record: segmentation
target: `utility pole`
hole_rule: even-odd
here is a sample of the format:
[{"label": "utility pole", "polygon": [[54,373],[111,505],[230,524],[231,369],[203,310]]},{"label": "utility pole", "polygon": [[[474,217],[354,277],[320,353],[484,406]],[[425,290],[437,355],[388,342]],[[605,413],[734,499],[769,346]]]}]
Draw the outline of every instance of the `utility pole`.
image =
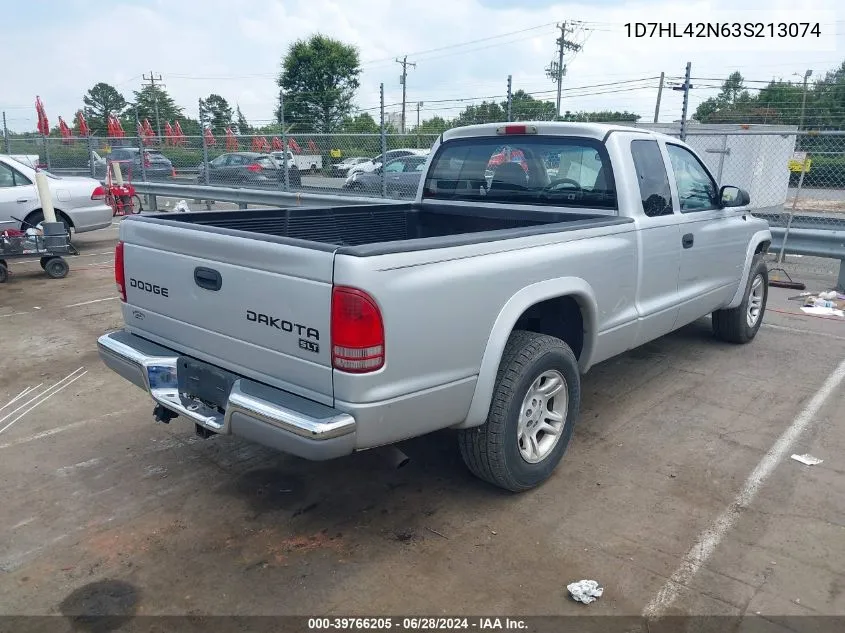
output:
[{"label": "utility pole", "polygon": [[689,97],[689,90],[693,87],[690,82],[691,70],[691,62],[687,62],[686,66],[684,82],[681,86],[673,86],[672,89],[678,91],[683,91],[683,98],[682,113],[680,125],[680,141],[686,141],[686,132],[687,116]]},{"label": "utility pole", "polygon": [[6,121],[6,113],[4,110],[2,114],[3,124],[3,134],[5,153],[10,155],[10,150],[8,132]]},{"label": "utility pole", "polygon": [[[158,94],[155,90],[156,85],[155,81],[161,82],[163,77],[159,74],[157,78],[151,70],[150,72],[150,76],[142,75],[143,81],[148,81],[150,86],[153,90],[156,123],[158,136],[160,140],[162,135],[159,111]],[[166,88],[164,84],[159,83],[159,88]]]},{"label": "utility pole", "polygon": [[803,90],[802,103],[800,112],[800,116],[798,130],[802,129],[804,122],[805,110],[807,94],[808,80],[812,74],[812,70],[809,69],[805,71],[803,79]]},{"label": "utility pole", "polygon": [[659,85],[657,97],[653,122],[656,123],[658,122],[660,108],[663,88],[664,85],[665,73],[661,72]]},{"label": "utility pole", "polygon": [[407,66],[411,66],[415,68],[417,64],[413,63],[407,62],[407,54],[401,60],[397,58],[395,61],[402,65],[402,74],[400,78],[400,82],[403,90],[402,97],[401,131],[402,135],[405,133],[406,125],[406,95],[407,73]]},{"label": "utility pole", "polygon": [[507,85],[507,121],[512,121],[512,75],[508,74]]},{"label": "utility pole", "polygon": [[565,21],[556,26],[560,31],[560,35],[556,41],[558,53],[558,57],[556,61],[552,61],[546,69],[547,76],[557,83],[556,115],[560,116],[561,105],[562,79],[566,73],[566,67],[564,64],[564,53],[568,51],[575,53],[579,52],[583,46],[567,39],[567,36],[575,32],[575,29]]}]

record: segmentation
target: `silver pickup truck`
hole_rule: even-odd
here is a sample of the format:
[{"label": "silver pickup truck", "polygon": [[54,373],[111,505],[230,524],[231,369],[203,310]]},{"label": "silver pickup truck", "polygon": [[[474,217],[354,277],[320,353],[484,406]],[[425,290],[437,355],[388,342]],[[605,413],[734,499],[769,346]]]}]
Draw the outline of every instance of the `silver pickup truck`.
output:
[{"label": "silver pickup truck", "polygon": [[750,215],[748,194],[735,187],[719,186],[695,152],[673,137],[621,126],[537,122],[470,126],[446,131],[434,145],[414,203],[134,216],[122,221],[114,265],[126,328],[99,338],[100,356],[109,367],[153,396],[156,420],[167,422],[178,415],[192,421],[201,435],[231,434],[308,459],[321,461],[447,428],[458,429],[460,452],[473,474],[514,492],[529,489],[548,478],[565,453],[580,409],[581,376],[594,365],[710,314],[716,338],[744,344],[756,336],[766,308],[768,277],[763,255],[772,240],[767,223]]}]

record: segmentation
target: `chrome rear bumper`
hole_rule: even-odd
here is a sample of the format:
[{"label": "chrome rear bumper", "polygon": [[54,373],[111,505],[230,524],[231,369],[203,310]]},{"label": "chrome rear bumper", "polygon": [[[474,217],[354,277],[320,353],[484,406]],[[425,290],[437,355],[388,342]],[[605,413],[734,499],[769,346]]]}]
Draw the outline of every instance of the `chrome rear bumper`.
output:
[{"label": "chrome rear bumper", "polygon": [[323,460],[351,453],[355,447],[356,421],[351,415],[294,394],[241,377],[236,375],[223,412],[179,391],[176,383],[179,353],[122,330],[99,337],[98,344],[100,357],[109,368],[151,395],[154,401],[169,410],[194,422],[202,427],[221,434],[232,434],[306,459]]}]

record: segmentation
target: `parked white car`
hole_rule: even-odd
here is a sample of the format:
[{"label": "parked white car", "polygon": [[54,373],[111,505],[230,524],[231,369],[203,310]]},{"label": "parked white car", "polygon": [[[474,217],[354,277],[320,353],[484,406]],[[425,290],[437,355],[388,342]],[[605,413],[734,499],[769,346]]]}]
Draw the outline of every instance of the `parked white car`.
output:
[{"label": "parked white car", "polygon": [[[105,203],[105,190],[99,181],[86,177],[60,177],[45,171],[49,184],[58,220],[64,222],[69,231],[80,233],[110,226],[113,215],[112,208]],[[36,225],[44,219],[40,201],[35,183],[35,169],[6,155],[0,155],[0,230],[7,228],[25,229],[30,225]]]},{"label": "parked white car", "polygon": [[381,167],[383,161],[389,162],[394,159],[412,155],[424,156],[429,154],[429,149],[404,148],[386,151],[383,158],[381,154],[367,161],[352,166],[347,173],[347,182],[356,172],[363,173],[370,173]]}]

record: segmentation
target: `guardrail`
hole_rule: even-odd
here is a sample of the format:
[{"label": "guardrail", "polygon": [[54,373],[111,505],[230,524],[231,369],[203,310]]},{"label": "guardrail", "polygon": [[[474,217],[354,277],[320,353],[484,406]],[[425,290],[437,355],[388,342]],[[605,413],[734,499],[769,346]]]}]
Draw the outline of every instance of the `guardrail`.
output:
[{"label": "guardrail", "polygon": [[[267,190],[210,186],[142,182],[134,184],[136,191],[148,197],[151,209],[157,210],[157,196],[237,203],[240,208],[247,208],[248,203],[273,206],[300,206],[309,207],[330,205],[395,204],[396,201],[379,198],[339,195],[286,192]],[[845,292],[845,220],[822,217],[795,215],[790,225],[784,253],[836,259],[840,260],[837,289]],[[788,228],[779,225],[784,214],[770,213],[758,213],[754,215],[770,222],[773,241],[769,250],[775,253],[780,252]]]},{"label": "guardrail", "polygon": [[237,203],[244,210],[248,204],[255,204],[273,206],[306,206],[310,207],[332,205],[395,204],[395,200],[388,199],[341,195],[289,192],[268,189],[268,190],[197,185],[193,184],[177,184],[146,182],[132,183],[137,193],[147,196],[150,210],[158,210],[157,197],[168,197],[206,201],[216,201]]}]

